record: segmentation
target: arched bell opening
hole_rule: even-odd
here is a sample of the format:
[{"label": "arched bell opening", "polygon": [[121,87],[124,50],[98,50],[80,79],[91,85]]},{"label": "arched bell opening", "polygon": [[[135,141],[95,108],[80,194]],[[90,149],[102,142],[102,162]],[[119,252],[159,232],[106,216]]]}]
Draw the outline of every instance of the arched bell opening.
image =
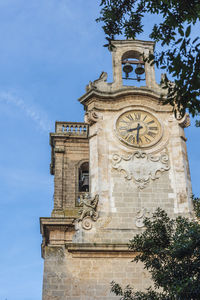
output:
[{"label": "arched bell opening", "polygon": [[145,86],[146,84],[145,71],[144,62],[141,53],[131,50],[133,51],[128,51],[123,54],[122,57],[121,61],[122,67],[122,75],[123,85],[130,86],[138,86],[136,87]]},{"label": "arched bell opening", "polygon": [[89,192],[89,162],[87,161],[85,162],[81,162],[78,166],[77,175],[77,192],[76,201],[76,205],[79,205],[81,196],[85,195],[84,194]]}]

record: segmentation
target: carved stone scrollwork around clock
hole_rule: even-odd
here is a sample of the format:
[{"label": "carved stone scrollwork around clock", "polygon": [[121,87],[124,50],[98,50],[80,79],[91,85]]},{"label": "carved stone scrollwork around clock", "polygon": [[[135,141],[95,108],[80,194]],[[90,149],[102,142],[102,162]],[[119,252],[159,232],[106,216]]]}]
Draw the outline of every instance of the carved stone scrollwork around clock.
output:
[{"label": "carved stone scrollwork around clock", "polygon": [[133,179],[139,189],[144,189],[150,181],[150,179],[154,180],[160,178],[160,173],[166,171],[170,169],[168,155],[165,153],[158,155],[160,156],[155,156],[145,153],[147,152],[136,151],[130,155],[126,156],[114,154],[112,160],[112,167],[119,171],[123,171],[124,176],[128,181]]},{"label": "carved stone scrollwork around clock", "polygon": [[96,221],[97,221],[98,217],[97,207],[99,199],[99,195],[97,195],[93,198],[90,197],[89,193],[88,193],[81,197],[80,202],[80,207],[79,214],[81,215],[79,219],[77,220],[82,222],[82,228],[88,230],[90,230],[92,227],[92,223]]}]

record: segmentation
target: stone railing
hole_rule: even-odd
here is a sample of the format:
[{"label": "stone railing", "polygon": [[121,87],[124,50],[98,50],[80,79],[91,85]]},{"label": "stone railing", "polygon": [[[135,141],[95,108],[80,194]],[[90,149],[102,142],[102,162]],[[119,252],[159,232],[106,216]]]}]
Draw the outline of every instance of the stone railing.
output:
[{"label": "stone railing", "polygon": [[88,137],[89,125],[85,123],[73,122],[56,122],[56,129],[55,127],[56,133],[61,133],[65,135],[76,137]]}]

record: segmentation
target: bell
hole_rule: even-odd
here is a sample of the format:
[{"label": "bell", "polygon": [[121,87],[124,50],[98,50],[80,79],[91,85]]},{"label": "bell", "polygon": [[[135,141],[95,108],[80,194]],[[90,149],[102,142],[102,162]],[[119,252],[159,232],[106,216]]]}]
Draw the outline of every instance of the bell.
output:
[{"label": "bell", "polygon": [[84,175],[82,181],[82,187],[90,186],[89,185],[89,175],[87,174],[88,175]]},{"label": "bell", "polygon": [[142,65],[143,64],[138,63],[136,69],[135,68],[135,72],[137,75],[141,75],[144,74],[145,71]]},{"label": "bell", "polygon": [[131,64],[129,63],[125,63],[125,65],[123,67],[123,71],[125,72],[126,76],[127,79],[129,75],[129,73],[133,71],[133,68]]}]

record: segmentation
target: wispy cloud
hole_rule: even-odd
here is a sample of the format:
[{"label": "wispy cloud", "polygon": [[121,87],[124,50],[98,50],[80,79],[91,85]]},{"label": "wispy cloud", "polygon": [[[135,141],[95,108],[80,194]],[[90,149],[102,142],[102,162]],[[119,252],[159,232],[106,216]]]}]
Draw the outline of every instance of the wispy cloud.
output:
[{"label": "wispy cloud", "polygon": [[1,181],[4,185],[9,184],[10,187],[15,188],[22,188],[27,190],[31,188],[35,188],[37,185],[37,189],[41,188],[45,188],[46,189],[51,188],[52,184],[52,179],[48,174],[48,172],[44,173],[35,171],[33,169],[29,169],[16,167],[5,166],[7,167],[0,165],[1,174],[3,174],[4,175],[0,175]]},{"label": "wispy cloud", "polygon": [[29,118],[37,125],[42,132],[49,132],[51,128],[51,124],[46,115],[46,114],[40,111],[36,108],[29,104],[26,104],[24,100],[13,94],[9,92],[0,92],[0,102],[3,102],[8,104],[9,105],[13,105],[17,107]]}]

